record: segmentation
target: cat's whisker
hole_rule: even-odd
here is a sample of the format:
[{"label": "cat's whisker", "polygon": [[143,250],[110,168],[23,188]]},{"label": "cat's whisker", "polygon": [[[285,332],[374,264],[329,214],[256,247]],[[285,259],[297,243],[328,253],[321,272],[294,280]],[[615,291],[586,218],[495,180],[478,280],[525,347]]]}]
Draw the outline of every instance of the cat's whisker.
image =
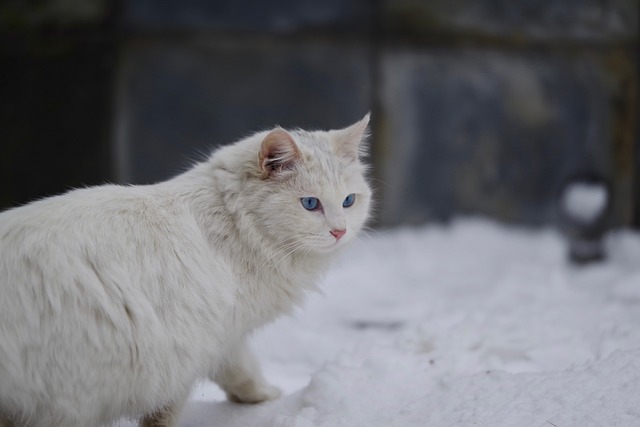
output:
[{"label": "cat's whisker", "polygon": [[375,239],[370,234],[366,233],[361,233],[356,236],[356,240],[361,241],[372,241]]},{"label": "cat's whisker", "polygon": [[289,259],[291,259],[295,253],[296,252],[305,245],[301,242],[299,242],[295,245],[293,245],[287,249],[281,257],[274,264],[274,268],[279,268],[281,264]]},{"label": "cat's whisker", "polygon": [[363,233],[361,233],[361,235],[370,236],[368,235],[374,234],[377,236],[383,236],[389,234],[391,230],[381,230],[368,226],[366,226],[362,228]]},{"label": "cat's whisker", "polygon": [[[267,258],[260,266],[260,269],[264,268],[268,264],[276,259],[276,257],[281,256],[277,261],[273,263],[273,266],[277,268],[291,253],[295,251],[298,246],[302,246],[304,244],[301,242],[292,241],[280,246],[276,246],[274,253]],[[282,242],[285,242],[289,239],[282,239]]]},{"label": "cat's whisker", "polygon": [[379,183],[392,190],[395,192],[398,192],[398,189],[385,181],[375,178],[369,178],[369,181],[375,182]]}]

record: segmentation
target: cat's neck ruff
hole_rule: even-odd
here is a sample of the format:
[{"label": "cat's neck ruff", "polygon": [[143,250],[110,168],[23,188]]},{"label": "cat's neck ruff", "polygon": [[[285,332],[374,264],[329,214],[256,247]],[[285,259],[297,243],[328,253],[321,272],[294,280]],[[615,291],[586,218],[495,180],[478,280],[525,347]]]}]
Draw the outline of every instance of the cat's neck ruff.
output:
[{"label": "cat's neck ruff", "polygon": [[176,192],[174,196],[190,207],[190,210],[212,250],[212,257],[221,257],[225,258],[236,276],[242,279],[238,282],[245,288],[239,293],[241,301],[244,295],[251,295],[246,304],[251,304],[257,293],[263,296],[259,298],[263,303],[270,302],[273,310],[247,310],[253,312],[258,312],[257,318],[251,324],[260,324],[282,312],[290,312],[294,307],[302,304],[307,292],[318,291],[317,280],[325,270],[333,257],[331,253],[321,254],[297,249],[299,245],[285,239],[279,241],[265,231],[265,227],[243,205],[239,195],[242,189],[237,178],[228,176],[231,172],[221,168],[214,163],[206,162],[171,180],[161,184],[163,191]]}]

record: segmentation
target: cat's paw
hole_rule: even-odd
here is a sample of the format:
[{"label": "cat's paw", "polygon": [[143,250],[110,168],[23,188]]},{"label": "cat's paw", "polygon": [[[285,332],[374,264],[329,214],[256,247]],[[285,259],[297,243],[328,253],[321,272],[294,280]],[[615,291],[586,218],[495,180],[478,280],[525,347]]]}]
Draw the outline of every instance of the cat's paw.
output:
[{"label": "cat's paw", "polygon": [[281,391],[279,388],[266,384],[262,384],[258,385],[254,385],[251,387],[241,387],[232,392],[228,391],[226,392],[228,400],[237,403],[254,404],[276,399],[282,395]]}]

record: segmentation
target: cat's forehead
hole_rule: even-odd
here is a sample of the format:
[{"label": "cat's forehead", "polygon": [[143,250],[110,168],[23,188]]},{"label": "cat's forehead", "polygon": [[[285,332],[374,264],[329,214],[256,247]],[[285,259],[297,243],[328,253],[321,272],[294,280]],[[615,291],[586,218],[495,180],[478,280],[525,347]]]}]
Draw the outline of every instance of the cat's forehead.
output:
[{"label": "cat's forehead", "polygon": [[335,148],[327,132],[316,132],[298,131],[294,136],[306,164],[310,167],[322,170],[326,173],[332,175],[337,175],[342,174],[349,165],[335,152]]},{"label": "cat's forehead", "polygon": [[307,131],[301,130],[296,132],[294,138],[306,160],[313,164],[331,168],[332,172],[336,173],[348,169],[352,162],[345,159],[336,152],[336,143],[333,139],[333,137],[329,132],[319,131]]},{"label": "cat's forehead", "polygon": [[301,149],[306,149],[312,151],[318,151],[330,154],[332,147],[330,137],[328,132],[318,131],[309,131],[298,129],[293,132],[294,139]]},{"label": "cat's forehead", "polygon": [[342,195],[345,191],[350,192],[365,191],[359,187],[364,187],[363,168],[359,162],[349,161],[337,154],[329,133],[320,131],[315,132],[297,131],[292,134],[301,152],[303,159],[303,165],[296,180],[304,191],[315,194],[337,194]]}]

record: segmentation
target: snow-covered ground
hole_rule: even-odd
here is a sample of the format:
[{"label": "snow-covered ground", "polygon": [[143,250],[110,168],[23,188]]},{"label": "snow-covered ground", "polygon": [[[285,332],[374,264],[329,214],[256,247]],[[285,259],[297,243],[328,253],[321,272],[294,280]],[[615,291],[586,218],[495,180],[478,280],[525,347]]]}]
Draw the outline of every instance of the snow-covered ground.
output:
[{"label": "snow-covered ground", "polygon": [[607,239],[608,261],[578,268],[566,263],[566,243],[556,231],[510,228],[483,220],[465,219],[446,227],[431,227],[375,233],[358,240],[323,281],[324,295],[311,295],[305,309],[264,329],[253,342],[269,381],[285,390],[282,398],[255,406],[227,403],[215,385],[206,382],[196,389],[182,416],[180,426],[279,427],[572,426],[640,426],[640,235],[629,232],[612,233]]}]

